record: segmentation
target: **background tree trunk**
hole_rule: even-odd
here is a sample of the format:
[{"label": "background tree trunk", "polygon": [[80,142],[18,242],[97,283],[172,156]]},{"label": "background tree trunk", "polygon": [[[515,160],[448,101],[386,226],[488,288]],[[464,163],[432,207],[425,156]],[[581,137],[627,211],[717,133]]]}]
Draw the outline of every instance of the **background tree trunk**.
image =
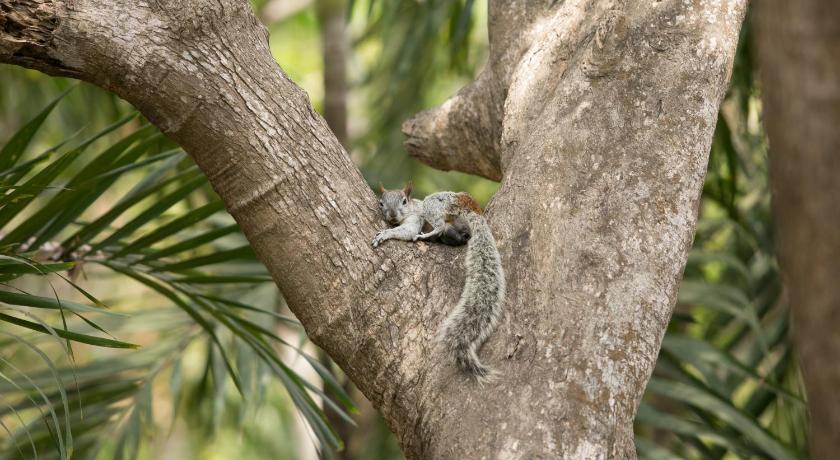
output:
[{"label": "background tree trunk", "polygon": [[345,13],[347,9],[347,0],[316,0],[316,7],[320,24],[322,46],[324,85],[324,106],[323,111],[325,120],[335,136],[345,148],[349,150],[349,144],[347,114],[347,68],[349,39],[347,33]]},{"label": "background tree trunk", "polygon": [[503,321],[480,355],[501,373],[492,385],[480,386],[465,379],[433,344],[440,325],[463,286],[463,248],[391,242],[375,250],[369,240],[383,226],[374,195],[304,93],[285,76],[270,56],[265,33],[245,3],[237,0],[185,0],[142,3],[117,0],[0,0],[0,60],[91,81],[124,97],[194,157],[239,224],[313,341],[325,349],[381,412],[410,458],[634,458],[632,420],[659,351],[691,241],[718,107],[726,89],[746,0],[632,2],[585,0],[490,0],[490,60],[478,80],[441,106],[406,124],[411,152],[431,164],[503,179],[487,214],[507,271],[508,294]]},{"label": "background tree trunk", "polygon": [[262,8],[260,12],[260,18],[264,23],[269,24],[280,21],[301,11],[312,4],[313,0],[269,0]]},{"label": "background tree trunk", "polygon": [[840,71],[840,7],[831,0],[806,0],[795,2],[779,0],[763,0],[756,3],[755,14],[765,119],[770,143],[770,174],[773,204],[781,266],[790,299],[795,343],[805,378],[811,419],[811,453],[814,459],[834,459],[840,449],[840,367],[836,364],[840,353],[840,212]]}]

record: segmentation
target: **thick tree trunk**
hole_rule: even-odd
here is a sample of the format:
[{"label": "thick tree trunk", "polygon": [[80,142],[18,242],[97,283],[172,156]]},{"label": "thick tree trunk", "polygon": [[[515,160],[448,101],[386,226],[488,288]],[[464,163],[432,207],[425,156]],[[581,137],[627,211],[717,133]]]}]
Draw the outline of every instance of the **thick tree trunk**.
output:
[{"label": "thick tree trunk", "polygon": [[91,81],[125,97],[195,158],[273,276],[312,340],[324,348],[383,414],[409,458],[634,458],[632,421],[668,323],[691,240],[718,106],[725,92],[746,0],[629,2],[586,0],[490,0],[491,59],[481,77],[449,102],[406,124],[412,153],[437,167],[457,169],[503,179],[488,214],[509,280],[504,319],[480,355],[501,373],[493,384],[480,386],[465,379],[434,345],[434,336],[463,286],[463,248],[391,242],[375,250],[369,240],[383,226],[374,196],[302,91],[281,72],[269,53],[265,32],[242,0],[191,0],[144,2],[116,0],[0,0],[0,60]]},{"label": "thick tree trunk", "polygon": [[795,343],[803,370],[810,408],[811,452],[814,459],[835,459],[840,448],[840,367],[836,364],[840,354],[840,206],[840,66],[840,7],[832,0],[804,0],[793,2],[778,0],[761,0],[755,9],[765,120],[770,143],[770,175],[781,265],[790,299]]}]

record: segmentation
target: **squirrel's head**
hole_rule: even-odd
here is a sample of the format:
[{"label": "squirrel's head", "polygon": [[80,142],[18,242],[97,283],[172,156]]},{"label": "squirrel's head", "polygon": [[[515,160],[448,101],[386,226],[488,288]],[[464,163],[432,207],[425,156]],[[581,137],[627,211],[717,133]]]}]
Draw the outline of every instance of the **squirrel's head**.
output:
[{"label": "squirrel's head", "polygon": [[402,189],[388,190],[380,183],[380,190],[381,194],[380,201],[380,208],[386,221],[392,225],[398,224],[403,220],[405,212],[411,196],[412,183],[410,180]]}]

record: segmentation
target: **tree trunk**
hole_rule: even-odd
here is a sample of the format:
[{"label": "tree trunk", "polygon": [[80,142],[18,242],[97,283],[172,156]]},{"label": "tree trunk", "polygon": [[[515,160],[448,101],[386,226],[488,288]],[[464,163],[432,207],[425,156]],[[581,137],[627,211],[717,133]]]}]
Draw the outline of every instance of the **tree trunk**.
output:
[{"label": "tree trunk", "polygon": [[316,0],[316,5],[321,33],[323,65],[324,91],[323,111],[325,120],[335,136],[344,147],[349,150],[349,144],[347,114],[347,79],[348,41],[345,13],[347,6],[346,0]]},{"label": "tree trunk", "polygon": [[840,351],[840,230],[840,82],[840,7],[831,0],[805,0],[794,2],[778,0],[763,0],[756,5],[755,14],[765,120],[770,143],[770,176],[773,195],[773,208],[781,266],[790,300],[795,343],[804,375],[810,411],[810,435],[811,453],[814,459],[835,459],[840,448],[840,366],[836,365]]},{"label": "tree trunk", "polygon": [[382,413],[409,458],[634,458],[632,422],[670,317],[693,232],[718,107],[726,89],[746,0],[629,2],[586,0],[490,0],[490,60],[478,80],[441,106],[406,124],[412,153],[434,165],[503,179],[487,215],[502,254],[509,289],[502,322],[480,353],[501,375],[493,384],[481,386],[465,379],[434,345],[434,337],[463,286],[464,249],[424,243],[390,242],[374,250],[369,241],[384,224],[373,194],[303,92],[284,75],[270,55],[265,34],[245,2],[233,0],[126,2],[122,0],[0,0],[0,60],[93,82],[127,99],[192,155],[243,230],[312,340],[326,350]]}]

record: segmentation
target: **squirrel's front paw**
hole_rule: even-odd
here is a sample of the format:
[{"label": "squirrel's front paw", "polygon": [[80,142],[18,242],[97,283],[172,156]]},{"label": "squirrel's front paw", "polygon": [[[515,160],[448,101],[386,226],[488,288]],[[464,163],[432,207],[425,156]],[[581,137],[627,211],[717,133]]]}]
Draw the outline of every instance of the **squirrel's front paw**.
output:
[{"label": "squirrel's front paw", "polygon": [[372,241],[372,246],[374,247],[378,247],[378,246],[381,242],[385,240],[384,235],[383,236],[384,231],[379,231],[375,236]]}]

